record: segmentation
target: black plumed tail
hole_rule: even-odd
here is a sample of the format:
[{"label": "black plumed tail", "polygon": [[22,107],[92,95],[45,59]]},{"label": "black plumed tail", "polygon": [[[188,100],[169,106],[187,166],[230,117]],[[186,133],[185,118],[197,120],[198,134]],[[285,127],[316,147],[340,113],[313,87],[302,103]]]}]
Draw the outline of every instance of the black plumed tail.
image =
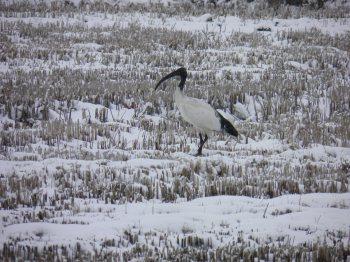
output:
[{"label": "black plumed tail", "polygon": [[226,119],[217,111],[218,114],[220,118],[221,129],[231,135],[236,137],[238,136],[238,132],[230,122]]}]

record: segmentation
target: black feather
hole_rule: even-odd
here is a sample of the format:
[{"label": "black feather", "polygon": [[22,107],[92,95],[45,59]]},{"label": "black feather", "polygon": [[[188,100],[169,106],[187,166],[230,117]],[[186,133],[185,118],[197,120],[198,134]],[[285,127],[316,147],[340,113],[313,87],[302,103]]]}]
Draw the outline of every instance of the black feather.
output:
[{"label": "black feather", "polygon": [[238,132],[230,122],[226,119],[217,111],[216,111],[220,119],[221,129],[231,135],[236,137],[238,136]]}]

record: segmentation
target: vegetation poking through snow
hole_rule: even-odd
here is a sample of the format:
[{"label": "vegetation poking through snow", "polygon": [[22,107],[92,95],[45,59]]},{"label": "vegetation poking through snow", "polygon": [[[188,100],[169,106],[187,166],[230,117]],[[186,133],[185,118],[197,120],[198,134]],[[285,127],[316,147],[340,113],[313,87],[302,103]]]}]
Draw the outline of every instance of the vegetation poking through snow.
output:
[{"label": "vegetation poking through snow", "polygon": [[[342,218],[349,216],[349,200],[337,201],[341,194],[348,196],[350,163],[350,118],[349,5],[340,7],[327,1],[320,6],[310,4],[301,8],[269,1],[227,1],[216,5],[197,1],[165,5],[151,3],[146,7],[141,4],[113,5],[104,1],[90,2],[44,1],[39,4],[29,1],[0,1],[0,229],[1,259],[17,259],[33,260],[46,258],[103,260],[112,257],[122,260],[140,259],[171,260],[181,259],[214,260],[240,259],[321,260],[346,260],[349,256],[349,232],[341,222],[324,224],[330,217],[321,215],[308,224],[293,224],[302,214],[317,213],[319,201],[304,203],[301,198],[315,192],[315,198],[327,192],[328,207]],[[174,106],[170,87],[164,92],[154,92],[154,85],[161,75],[183,65],[189,72],[186,94],[206,100],[216,108],[235,115],[243,110],[245,121],[237,120],[236,125],[242,137],[235,141],[222,134],[212,136],[204,150],[204,157],[198,158],[192,156],[198,142],[197,130],[184,122]],[[179,224],[170,219],[168,228],[159,229],[158,225],[146,230],[134,217],[158,216],[160,220],[188,212],[186,205],[193,205],[202,201],[199,215],[178,215]],[[207,202],[218,197],[218,207],[229,196],[238,201],[250,196],[248,202],[234,210],[229,207],[222,212],[208,217],[214,221],[200,221],[206,214]],[[273,224],[282,217],[291,222],[277,232],[256,232],[237,216],[258,216],[254,223]],[[95,235],[72,237],[58,234],[56,228],[73,225],[72,233],[79,227],[90,228]],[[293,196],[300,193],[299,205],[290,207],[290,200],[273,205],[275,197]],[[97,238],[99,220],[106,222],[113,234]],[[18,233],[15,227],[26,223],[33,228]],[[284,230],[294,233],[296,239],[289,239]],[[261,204],[254,204],[257,199],[272,201]],[[129,214],[131,220],[123,224]],[[171,88],[175,81],[167,83]]]}]

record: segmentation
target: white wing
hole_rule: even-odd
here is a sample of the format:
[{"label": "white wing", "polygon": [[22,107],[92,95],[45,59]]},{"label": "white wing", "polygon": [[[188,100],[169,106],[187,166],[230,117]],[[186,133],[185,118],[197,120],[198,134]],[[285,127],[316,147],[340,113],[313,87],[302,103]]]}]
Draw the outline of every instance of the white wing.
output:
[{"label": "white wing", "polygon": [[186,97],[181,103],[177,103],[178,108],[184,120],[190,123],[204,132],[207,133],[211,131],[220,131],[221,129],[220,120],[215,110],[208,104],[204,101],[196,98]]}]

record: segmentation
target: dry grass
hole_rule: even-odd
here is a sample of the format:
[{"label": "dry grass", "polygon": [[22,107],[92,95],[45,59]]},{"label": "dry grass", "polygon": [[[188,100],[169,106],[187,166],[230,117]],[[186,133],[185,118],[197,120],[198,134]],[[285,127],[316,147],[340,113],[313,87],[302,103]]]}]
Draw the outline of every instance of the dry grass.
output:
[{"label": "dry grass", "polygon": [[[349,163],[317,162],[312,155],[300,157],[297,167],[286,160],[278,161],[273,157],[281,152],[262,150],[234,150],[232,143],[222,144],[226,137],[219,133],[209,141],[208,149],[230,159],[247,157],[249,163],[241,165],[234,161],[181,159],[177,153],[190,153],[189,143],[198,141],[196,131],[178,118],[169,92],[152,92],[158,77],[183,64],[190,69],[187,94],[210,101],[215,107],[233,111],[233,105],[238,102],[254,101],[256,121],[237,124],[240,132],[258,141],[266,137],[276,138],[290,149],[302,149],[314,144],[348,147],[350,140],[349,91],[349,33],[335,36],[326,35],[317,30],[281,32],[277,41],[287,41],[288,45],[284,47],[272,45],[271,39],[260,33],[235,33],[226,38],[204,32],[192,32],[146,28],[137,23],[89,28],[83,24],[55,23],[36,25],[20,22],[16,23],[3,20],[0,25],[1,63],[11,70],[0,73],[0,114],[9,119],[0,132],[0,154],[5,160],[40,162],[50,158],[89,160],[93,167],[74,165],[42,165],[38,169],[25,172],[15,171],[0,178],[0,208],[14,210],[24,207],[41,207],[40,211],[24,213],[27,222],[39,221],[59,216],[65,209],[76,213],[75,198],[96,198],[112,204],[119,204],[157,199],[171,203],[179,198],[194,199],[199,197],[219,195],[242,195],[256,197],[275,197],[284,194],[319,192],[349,192]],[[123,240],[106,240],[105,246],[134,247],[118,254],[104,250],[87,253],[78,244],[72,253],[64,246],[49,246],[42,250],[32,247],[23,247],[13,240],[3,246],[0,257],[11,259],[15,257],[30,260],[44,257],[50,259],[59,253],[62,259],[107,259],[113,256],[127,260],[151,257],[158,259],[196,258],[200,260],[224,260],[228,257],[247,260],[273,258],[284,260],[327,260],[331,257],[341,260],[349,255],[349,248],[341,245],[325,246],[321,244],[294,246],[262,245],[258,248],[248,248],[249,244],[233,238],[234,244],[211,251],[211,240],[190,236],[178,240],[181,248],[168,246],[165,253],[153,246],[139,245],[133,234],[129,233]],[[167,8],[161,5],[152,5],[146,10],[137,5],[124,7],[98,3],[89,7],[91,13],[99,11],[99,16],[117,16],[127,12],[149,12],[155,16],[178,16],[199,15],[210,12],[216,15],[236,14],[242,17],[270,17],[275,12],[281,17],[315,16],[340,18],[348,15],[347,11],[323,10],[317,13],[310,7],[289,13],[291,7],[283,6],[251,10],[245,2],[240,5],[198,7],[190,4]],[[26,3],[0,4],[1,15],[7,17],[67,17],[79,19],[86,6],[73,7],[68,1],[58,1],[49,6]],[[133,158],[165,159],[179,162],[143,168],[115,167],[109,163],[115,161],[127,161]],[[82,111],[82,121],[73,121],[72,114],[78,111],[77,100],[103,106],[93,112]],[[134,117],[110,116],[113,107],[120,110],[134,109]],[[219,78],[220,69],[226,66],[243,67],[248,70],[234,73],[227,70]],[[55,193],[52,198],[40,189],[49,185],[55,185]],[[82,43],[97,43],[99,49],[73,47]],[[308,68],[303,70],[287,61],[297,61]],[[130,134],[136,130],[139,136],[130,142]],[[13,218],[4,218],[4,224],[13,223]],[[265,159],[255,159],[253,155],[262,155]],[[16,43],[12,43],[15,37],[21,39]],[[161,117],[157,123],[152,117]],[[53,113],[59,117],[53,120]]]}]

